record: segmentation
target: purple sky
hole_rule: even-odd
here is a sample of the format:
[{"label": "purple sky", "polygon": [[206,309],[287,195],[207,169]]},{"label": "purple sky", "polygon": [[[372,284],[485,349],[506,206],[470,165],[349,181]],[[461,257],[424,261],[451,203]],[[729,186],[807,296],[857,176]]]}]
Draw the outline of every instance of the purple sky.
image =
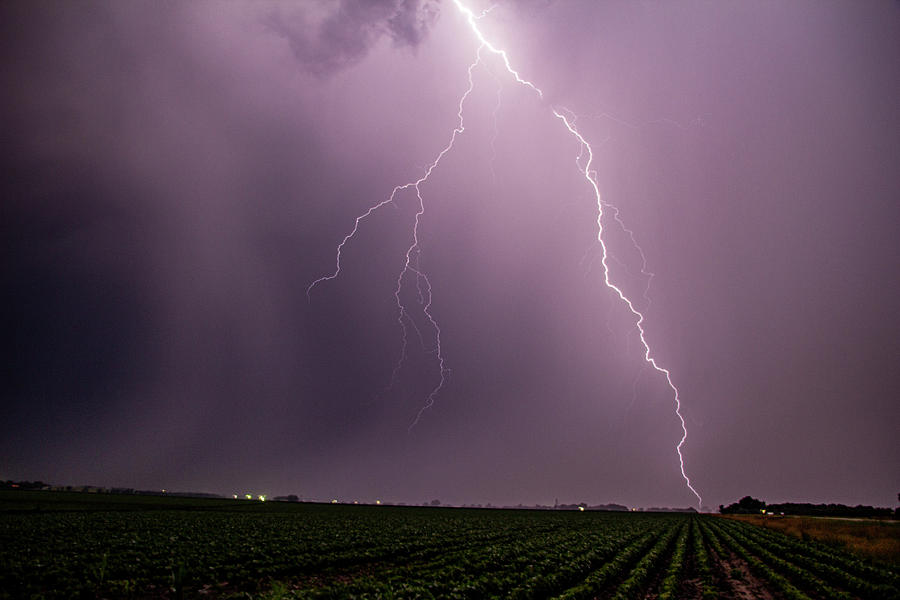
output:
[{"label": "purple sky", "polygon": [[417,180],[448,141],[478,42],[450,0],[323,0],[294,3],[5,2],[0,5],[0,129],[3,133],[0,278],[3,298],[0,477],[115,486],[300,495],[309,498],[495,504],[574,502],[686,506],[696,502],[680,476],[675,446],[682,433],[665,379],[645,364],[631,313],[603,284],[593,193],[574,162],[580,147],[551,109],[565,106],[594,150],[594,168],[604,201],[613,204],[643,250],[653,276],[646,302],[640,255],[606,210],[604,223],[611,276],[645,313],[646,338],[680,390],[689,436],[683,450],[688,473],[710,507],[750,494],[771,501],[843,502],[893,506],[900,487],[900,282],[900,104],[900,4],[893,1],[500,2],[479,24],[545,98],[514,82],[497,58],[485,55],[464,108],[466,130],[421,188],[426,211],[419,225],[420,266],[429,276],[449,379],[410,433],[406,432],[440,375],[414,284],[401,292],[423,337],[410,330],[409,354],[392,389],[386,390],[402,344],[393,292],[412,234],[417,198],[408,190],[366,219],[343,253],[341,276],[304,293],[310,282],[334,270],[336,246],[366,209],[388,198],[394,186]]}]

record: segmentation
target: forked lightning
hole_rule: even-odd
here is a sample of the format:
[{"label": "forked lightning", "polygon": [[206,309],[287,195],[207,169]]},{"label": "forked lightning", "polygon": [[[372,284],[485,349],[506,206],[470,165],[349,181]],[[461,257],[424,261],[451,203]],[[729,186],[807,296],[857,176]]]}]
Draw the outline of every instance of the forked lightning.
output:
[{"label": "forked lightning", "polygon": [[[426,168],[424,174],[417,180],[395,187],[388,198],[372,206],[357,218],[353,228],[337,246],[334,272],[312,282],[307,290],[307,296],[317,284],[337,278],[341,271],[342,251],[358,230],[362,221],[387,204],[395,202],[397,195],[404,190],[414,190],[419,204],[412,230],[412,241],[406,252],[404,265],[398,276],[394,295],[398,310],[398,320],[402,333],[402,345],[400,357],[392,375],[396,378],[407,355],[408,326],[416,327],[401,296],[405,279],[414,278],[422,313],[435,333],[435,353],[439,369],[439,378],[409,427],[416,426],[426,409],[430,408],[445,384],[448,372],[441,346],[441,330],[431,311],[432,299],[431,283],[419,264],[419,223],[426,210],[421,188],[447,153],[451,151],[458,136],[464,132],[464,104],[474,88],[473,71],[481,62],[483,53],[487,51],[499,57],[504,67],[517,83],[534,91],[541,98],[545,97],[542,90],[514,69],[506,52],[489,41],[477,24],[489,11],[477,15],[460,0],[452,0],[454,5],[462,15],[479,44],[475,60],[468,66],[468,86],[458,102],[458,120],[447,144]],[[680,470],[687,487],[697,499],[698,507],[703,501],[686,473],[682,451],[688,436],[685,420],[681,412],[680,394],[672,379],[671,372],[656,361],[646,338],[643,314],[622,290],[611,280],[603,224],[604,208],[612,208],[614,220],[622,226],[639,252],[643,261],[642,272],[645,272],[646,260],[631,231],[625,228],[616,209],[602,201],[596,174],[591,168],[594,156],[591,145],[576,128],[574,118],[570,112],[560,107],[551,107],[552,114],[578,143],[581,150],[575,161],[578,170],[592,190],[597,206],[597,237],[601,250],[604,283],[627,308],[635,319],[635,327],[644,350],[644,361],[663,376],[674,397],[675,413],[681,425],[682,435],[676,447]]]}]

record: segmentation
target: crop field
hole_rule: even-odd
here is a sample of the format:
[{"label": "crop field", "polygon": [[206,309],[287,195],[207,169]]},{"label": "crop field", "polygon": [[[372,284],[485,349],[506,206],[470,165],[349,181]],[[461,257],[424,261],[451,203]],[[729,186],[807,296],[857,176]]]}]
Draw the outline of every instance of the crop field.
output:
[{"label": "crop field", "polygon": [[743,522],[708,515],[469,509],[304,504],[242,501],[16,492],[0,494],[0,598],[461,598],[672,599],[677,598],[900,599],[900,574],[895,566],[866,560],[821,543],[805,541]]},{"label": "crop field", "polygon": [[800,539],[821,541],[833,546],[841,546],[855,553],[884,562],[892,563],[896,566],[900,566],[900,521],[884,519],[855,519],[824,517],[808,517],[794,516],[772,517],[757,515],[731,515],[727,518],[740,520],[787,534]]}]

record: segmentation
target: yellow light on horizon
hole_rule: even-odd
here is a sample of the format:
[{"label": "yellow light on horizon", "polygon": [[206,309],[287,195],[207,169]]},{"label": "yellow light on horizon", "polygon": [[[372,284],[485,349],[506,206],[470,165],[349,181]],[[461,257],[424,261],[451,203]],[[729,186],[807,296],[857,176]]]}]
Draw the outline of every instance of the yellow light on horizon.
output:
[{"label": "yellow light on horizon", "polygon": [[266,496],[264,495],[259,495],[258,497],[259,501],[264,502],[266,500]]},{"label": "yellow light on horizon", "polygon": [[579,506],[579,511],[584,512],[585,510],[586,509],[582,506]]}]

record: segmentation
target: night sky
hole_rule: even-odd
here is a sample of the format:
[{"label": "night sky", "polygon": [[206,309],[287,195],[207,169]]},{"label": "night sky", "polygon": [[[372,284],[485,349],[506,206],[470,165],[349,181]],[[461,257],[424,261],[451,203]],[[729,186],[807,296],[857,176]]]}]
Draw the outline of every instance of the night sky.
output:
[{"label": "night sky", "polygon": [[403,344],[394,292],[411,240],[419,200],[410,188],[366,218],[342,252],[340,277],[307,287],[335,270],[336,247],[368,208],[389,198],[394,187],[418,180],[449,141],[479,42],[451,0],[308,0],[297,2],[0,2],[0,56],[2,361],[0,479],[233,493],[297,494],[305,498],[403,502],[488,503],[617,502],[632,506],[696,505],[680,474],[675,447],[682,433],[666,378],[645,363],[633,315],[604,283],[594,193],[576,163],[580,145],[551,111],[565,107],[594,152],[593,168],[605,204],[603,223],[610,275],[641,311],[652,354],[678,387],[689,436],[683,448],[686,471],[708,507],[750,495],[768,500],[894,506],[900,485],[900,4],[894,1],[685,2],[502,1],[477,24],[544,97],[516,82],[496,55],[484,51],[463,109],[465,130],[420,188],[424,204],[413,261],[432,285],[429,311],[438,325],[448,379],[429,408],[421,410],[440,377],[435,331],[426,318],[427,284],[407,276],[399,297],[407,307],[407,357],[390,384]]}]

